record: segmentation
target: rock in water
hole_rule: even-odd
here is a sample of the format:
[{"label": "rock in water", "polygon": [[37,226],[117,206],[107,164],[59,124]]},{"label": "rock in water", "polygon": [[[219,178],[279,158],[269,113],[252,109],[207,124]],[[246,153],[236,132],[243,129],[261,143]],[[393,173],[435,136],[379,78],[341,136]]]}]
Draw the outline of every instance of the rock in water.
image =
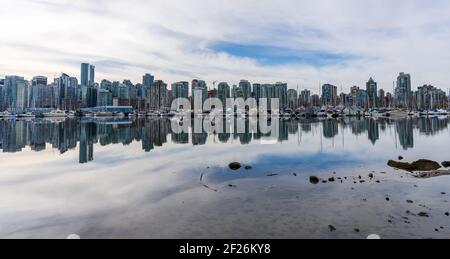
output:
[{"label": "rock in water", "polygon": [[242,167],[240,163],[236,162],[231,163],[229,164],[229,168],[232,170],[238,170]]},{"label": "rock in water", "polygon": [[420,212],[418,215],[418,216],[423,217],[424,217],[428,218],[429,216],[429,214],[425,212]]},{"label": "rock in water", "polygon": [[411,163],[409,163],[399,162],[391,160],[388,162],[388,166],[399,169],[412,172],[415,171],[430,171],[437,170],[441,168],[440,164],[434,161],[422,159]]},{"label": "rock in water", "polygon": [[315,176],[311,176],[310,179],[310,183],[314,184],[318,184],[320,180],[319,179],[319,178]]},{"label": "rock in water", "polygon": [[333,225],[330,225],[328,226],[330,231],[333,232],[337,230]]},{"label": "rock in water", "polygon": [[417,168],[416,172],[417,171],[430,171],[437,170],[441,168],[441,165],[438,163],[434,161],[422,159],[412,163],[413,166]]},{"label": "rock in water", "polygon": [[443,167],[448,168],[450,167],[450,161],[446,161],[442,162]]},{"label": "rock in water", "polygon": [[402,161],[404,158],[405,157],[400,156],[399,155],[398,160]]},{"label": "rock in water", "polygon": [[388,161],[388,166],[398,169],[400,169],[412,172],[413,171],[417,170],[416,169],[412,164],[408,163],[398,162],[393,160],[389,160],[391,161]]},{"label": "rock in water", "polygon": [[245,166],[245,170],[251,170],[252,168],[252,166]]}]

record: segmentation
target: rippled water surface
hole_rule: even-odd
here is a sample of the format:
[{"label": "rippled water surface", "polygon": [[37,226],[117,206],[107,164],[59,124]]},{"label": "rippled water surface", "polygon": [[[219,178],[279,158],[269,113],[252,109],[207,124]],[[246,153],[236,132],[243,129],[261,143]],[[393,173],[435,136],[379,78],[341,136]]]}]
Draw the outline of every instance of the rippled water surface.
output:
[{"label": "rippled water surface", "polygon": [[[233,134],[209,132],[195,133],[173,133],[170,119],[89,119],[0,121],[0,238],[64,238],[75,233],[84,238],[364,238],[371,234],[377,234],[384,238],[450,238],[450,218],[444,214],[450,211],[450,176],[419,179],[406,172],[387,167],[388,160],[401,156],[408,162],[424,158],[440,162],[449,161],[450,128],[448,117],[434,118],[412,118],[394,121],[366,119],[278,120],[279,135],[276,140],[259,132],[257,123],[240,119],[245,133]],[[232,162],[240,162],[244,167],[234,172],[227,166]],[[310,183],[311,175],[325,181],[315,185]]]}]

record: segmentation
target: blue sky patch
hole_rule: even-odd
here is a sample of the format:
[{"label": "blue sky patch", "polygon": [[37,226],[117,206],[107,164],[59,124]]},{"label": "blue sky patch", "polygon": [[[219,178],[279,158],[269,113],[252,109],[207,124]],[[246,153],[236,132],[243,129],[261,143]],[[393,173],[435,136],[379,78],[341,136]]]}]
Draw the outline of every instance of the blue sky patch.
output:
[{"label": "blue sky patch", "polygon": [[354,56],[347,54],[342,54],[308,50],[298,50],[266,45],[249,45],[224,42],[220,42],[210,45],[210,47],[213,51],[226,53],[238,57],[247,58],[251,58],[264,65],[279,65],[296,63],[294,64],[303,64],[315,66],[321,66],[332,65],[344,62],[354,58]]}]

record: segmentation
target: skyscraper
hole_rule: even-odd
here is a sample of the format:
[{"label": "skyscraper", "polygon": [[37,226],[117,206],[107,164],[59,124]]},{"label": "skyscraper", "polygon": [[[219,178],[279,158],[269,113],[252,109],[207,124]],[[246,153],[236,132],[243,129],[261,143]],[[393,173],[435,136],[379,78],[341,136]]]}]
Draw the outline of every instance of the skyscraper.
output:
[{"label": "skyscraper", "polygon": [[335,106],[337,101],[337,87],[333,85],[329,84],[324,84],[322,87],[322,103],[325,105]]},{"label": "skyscraper", "polygon": [[378,92],[378,103],[379,107],[386,107],[386,94],[384,90],[382,89],[381,88]]},{"label": "skyscraper", "polygon": [[154,82],[154,76],[148,73],[143,76],[143,80],[142,82],[143,86],[148,87],[146,88],[150,88]]},{"label": "skyscraper", "polygon": [[149,73],[145,73],[147,74],[143,75],[141,91],[141,95],[140,93],[142,99],[146,99],[149,98],[150,90],[150,89],[154,82],[154,76]]},{"label": "skyscraper", "polygon": [[293,89],[289,89],[287,92],[288,108],[293,109],[299,108],[298,107],[298,93],[297,91]]},{"label": "skyscraper", "polygon": [[226,101],[229,97],[230,99],[230,86],[225,82],[220,82],[218,86],[217,96],[221,101],[224,107],[226,106]]},{"label": "skyscraper", "polygon": [[6,102],[6,91],[4,85],[5,80],[4,79],[0,79],[0,111],[2,111],[6,110],[7,107]]},{"label": "skyscraper", "polygon": [[372,108],[376,108],[378,106],[377,97],[378,91],[377,86],[377,82],[374,81],[372,76],[366,84],[366,90],[368,97],[369,106]]},{"label": "skyscraper", "polygon": [[96,106],[97,96],[97,89],[94,88],[95,78],[95,66],[91,65],[87,63],[82,63],[81,66],[81,77],[80,75],[81,80],[80,84],[81,88],[81,99],[82,107],[94,107]]},{"label": "skyscraper", "polygon": [[35,76],[34,78],[33,76],[32,82],[32,86],[38,85],[42,85],[46,86],[48,82],[48,81],[47,77],[43,76]]},{"label": "skyscraper", "polygon": [[41,76],[37,76],[32,79],[32,84],[30,90],[29,97],[30,95],[30,101],[29,106],[32,108],[48,108],[53,106],[54,102],[54,91],[53,86],[49,86],[47,77]]},{"label": "skyscraper", "polygon": [[81,66],[81,73],[80,80],[81,78],[80,85],[83,87],[93,86],[93,85],[95,81],[95,66],[93,66],[87,63],[82,63]]},{"label": "skyscraper", "polygon": [[183,82],[179,82],[173,83],[171,87],[172,91],[172,95],[174,99],[181,98],[188,98],[189,96],[189,83],[185,81],[181,81]]},{"label": "skyscraper", "polygon": [[[195,91],[201,91],[201,95],[202,99],[201,102],[202,108],[204,103],[208,97],[208,90],[206,82],[202,80],[194,80],[193,83],[192,87],[193,91],[192,95],[194,96]],[[195,84],[195,88],[194,86]],[[194,99],[195,101],[195,98]]]},{"label": "skyscraper", "polygon": [[15,76],[5,76],[4,86],[6,93],[6,105],[10,108],[15,111],[23,111],[28,105],[28,83],[23,77]]},{"label": "skyscraper", "polygon": [[306,89],[301,91],[299,98],[300,105],[304,107],[309,107],[311,103],[311,91]]},{"label": "skyscraper", "polygon": [[280,109],[281,108],[286,108],[287,106],[287,94],[288,88],[287,83],[276,82],[274,86],[273,98],[278,98],[279,100]]},{"label": "skyscraper", "polygon": [[113,100],[112,93],[109,91],[105,89],[98,89],[97,92],[97,106],[112,106]]},{"label": "skyscraper", "polygon": [[150,90],[149,98],[148,99],[148,103],[149,109],[154,111],[159,110],[162,108],[169,107],[168,100],[168,95],[167,84],[165,83],[161,80],[156,80],[153,84]]},{"label": "skyscraper", "polygon": [[241,80],[239,83],[239,88],[241,89],[243,97],[242,95],[242,97],[244,100],[248,100],[246,99],[251,98],[252,92],[252,88],[251,83],[247,80]]},{"label": "skyscraper", "polygon": [[410,106],[411,96],[412,96],[411,87],[411,78],[410,74],[406,74],[402,72],[398,75],[396,87],[395,90],[395,97],[397,104],[397,106],[403,107],[405,108]]},{"label": "skyscraper", "polygon": [[93,86],[95,82],[95,66],[91,65],[89,67],[89,86]]}]

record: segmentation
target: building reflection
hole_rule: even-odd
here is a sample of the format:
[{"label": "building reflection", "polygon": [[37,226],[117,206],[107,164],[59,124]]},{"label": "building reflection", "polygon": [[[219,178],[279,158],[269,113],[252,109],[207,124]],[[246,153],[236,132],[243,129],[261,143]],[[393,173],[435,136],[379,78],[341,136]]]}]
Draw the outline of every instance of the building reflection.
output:
[{"label": "building reflection", "polygon": [[[215,143],[237,142],[244,145],[263,139],[271,137],[271,133],[263,133],[261,123],[257,120],[242,118],[225,119],[213,122],[207,121],[203,118],[198,118],[184,122],[174,122],[169,119],[103,119],[84,118],[74,119],[0,120],[0,150],[5,153],[22,152],[26,147],[36,152],[42,151],[49,147],[59,150],[61,154],[79,147],[79,163],[87,163],[94,160],[94,149],[96,145],[106,146],[114,144],[130,145],[134,142],[141,142],[143,152],[150,152],[168,142],[175,144],[205,145],[210,138]],[[287,141],[296,135],[313,133],[310,137],[318,137],[313,134],[319,129],[325,139],[333,139],[346,132],[350,132],[354,135],[366,135],[368,140],[375,145],[385,131],[390,130],[395,132],[396,140],[403,149],[414,148],[414,131],[424,135],[434,135],[449,128],[449,118],[407,118],[395,121],[383,119],[377,120],[370,118],[313,119],[289,120],[279,119],[264,122],[270,127],[276,127],[278,131],[277,142]],[[173,130],[173,125],[177,125],[189,131],[183,131]],[[193,131],[194,127],[200,126],[201,131]]]}]

